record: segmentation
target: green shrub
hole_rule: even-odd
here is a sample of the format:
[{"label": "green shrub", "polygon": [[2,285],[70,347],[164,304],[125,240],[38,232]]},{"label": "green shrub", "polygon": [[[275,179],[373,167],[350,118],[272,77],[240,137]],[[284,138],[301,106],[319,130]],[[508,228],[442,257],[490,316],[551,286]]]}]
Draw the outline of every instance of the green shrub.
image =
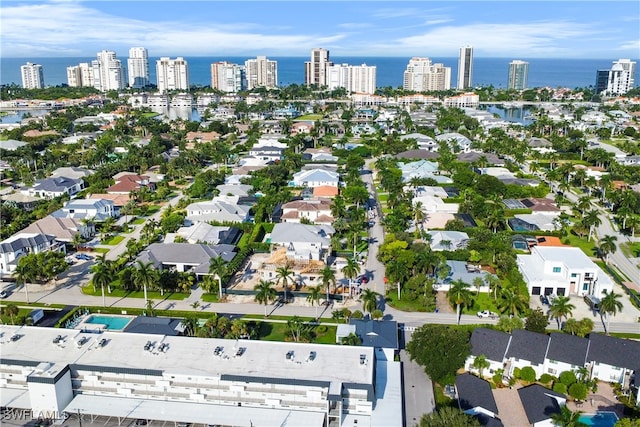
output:
[{"label": "green shrub", "polygon": [[362,311],[360,310],[355,310],[352,314],[351,318],[352,317],[354,319],[363,319],[364,315]]},{"label": "green shrub", "polygon": [[498,386],[502,386],[502,376],[503,376],[502,372],[498,372],[492,376],[492,380],[495,385]]},{"label": "green shrub", "polygon": [[516,366],[513,371],[512,377],[516,379],[520,379],[521,377],[521,369],[517,367]]},{"label": "green shrub", "polygon": [[535,371],[532,367],[528,366],[521,369],[521,379],[528,382],[535,382],[536,380],[536,373]]},{"label": "green shrub", "polygon": [[559,379],[561,383],[565,384],[568,387],[577,381],[576,375],[571,371],[564,371],[559,375]]},{"label": "green shrub", "polygon": [[540,383],[544,384],[548,384],[554,381],[555,379],[554,377],[549,374],[545,373],[546,374],[542,374],[539,380]]},{"label": "green shrub", "polygon": [[568,390],[568,394],[572,397],[577,400],[585,400],[587,396],[588,391],[587,386],[583,383],[576,382],[571,385]]},{"label": "green shrub", "polygon": [[317,335],[324,334],[328,331],[328,327],[325,325],[320,325],[316,327],[316,333],[319,334]]},{"label": "green shrub", "polygon": [[567,394],[567,386],[564,384],[560,382],[556,382],[553,386],[553,391],[563,394]]}]

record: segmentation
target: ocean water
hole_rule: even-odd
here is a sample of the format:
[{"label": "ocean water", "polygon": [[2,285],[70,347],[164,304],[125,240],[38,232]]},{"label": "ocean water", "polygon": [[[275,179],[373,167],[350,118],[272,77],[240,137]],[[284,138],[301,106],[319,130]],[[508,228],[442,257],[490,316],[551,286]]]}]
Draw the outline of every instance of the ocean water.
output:
[{"label": "ocean water", "polygon": [[[616,58],[606,59],[564,59],[518,58],[529,62],[528,87],[586,87],[595,85],[596,71],[600,69],[609,69]],[[43,65],[45,85],[53,86],[67,83],[66,67],[92,61],[96,57],[64,57],[62,58],[0,58],[0,84],[21,83],[20,67],[28,61]],[[403,75],[410,58],[406,57],[330,57],[334,63],[347,63],[353,65],[376,65],[377,87],[402,87]],[[492,85],[498,88],[507,88],[508,63],[514,58],[480,58],[474,58],[472,82],[474,86],[485,86]],[[205,86],[210,84],[211,75],[210,70],[210,63],[224,60],[242,65],[248,57],[184,57],[188,61],[190,83]],[[304,63],[309,57],[267,57],[278,62],[278,79],[280,87],[292,84],[304,84]],[[455,87],[457,79],[457,58],[442,58],[432,57],[432,61],[452,68],[451,75],[451,86]],[[158,57],[149,59],[151,83],[156,83],[155,62]],[[637,86],[640,81],[637,66],[635,80]],[[120,59],[126,67],[126,56],[119,56]]]}]

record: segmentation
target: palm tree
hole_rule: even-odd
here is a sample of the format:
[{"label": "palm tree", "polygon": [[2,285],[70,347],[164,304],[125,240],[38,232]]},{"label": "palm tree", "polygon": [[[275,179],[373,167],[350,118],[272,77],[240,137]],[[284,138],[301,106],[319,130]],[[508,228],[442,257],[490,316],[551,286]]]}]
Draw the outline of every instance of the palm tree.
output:
[{"label": "palm tree", "polygon": [[6,316],[9,316],[11,320],[11,324],[15,324],[14,318],[17,314],[18,316],[19,311],[18,307],[14,304],[13,303],[9,303],[4,307],[2,309],[2,314]]},{"label": "palm tree", "polygon": [[600,244],[599,248],[600,252],[604,258],[605,263],[608,263],[608,256],[615,253],[617,249],[616,240],[617,242],[617,237],[612,235],[604,235],[600,240]]},{"label": "palm tree", "polygon": [[572,311],[575,309],[575,305],[570,303],[570,298],[565,296],[559,296],[552,301],[550,308],[549,313],[552,317],[556,318],[558,325],[558,329],[560,329],[560,322],[563,317],[567,318],[572,315]]},{"label": "palm tree", "polygon": [[595,228],[601,225],[602,221],[598,213],[599,212],[595,210],[592,210],[585,212],[582,221],[585,226],[589,229],[588,240],[589,242],[595,230]]},{"label": "palm tree", "polygon": [[365,288],[362,293],[360,297],[363,305],[363,310],[369,314],[373,313],[373,311],[377,309],[378,303],[378,298],[379,294],[371,290],[372,289]]},{"label": "palm tree", "polygon": [[24,286],[26,299],[26,303],[29,304],[28,283],[34,279],[32,277],[33,273],[29,267],[29,266],[23,263],[18,262],[14,271],[13,270],[13,275],[16,281],[17,286],[21,284]]},{"label": "palm tree", "polygon": [[618,300],[621,296],[620,294],[616,294],[613,290],[609,292],[605,290],[603,291],[604,297],[600,301],[600,312],[602,317],[603,312],[607,317],[607,322],[606,326],[605,331],[608,336],[609,333],[609,324],[611,315],[615,316],[617,313],[623,309],[623,304]]},{"label": "palm tree", "polygon": [[471,304],[473,298],[468,284],[461,280],[457,280],[452,282],[449,290],[447,294],[450,303],[456,306],[456,316],[457,324],[460,324],[461,306],[463,305],[467,306]]},{"label": "palm tree", "polygon": [[277,292],[272,286],[272,282],[264,280],[260,280],[258,284],[253,288],[256,292],[254,299],[257,303],[264,304],[264,313],[265,319],[267,316],[267,306],[269,303],[277,298]]},{"label": "palm tree", "polygon": [[355,258],[347,258],[347,263],[341,270],[345,278],[349,279],[349,295],[351,295],[351,288],[353,280],[357,277],[361,269],[359,264]]},{"label": "palm tree", "polygon": [[579,418],[582,413],[581,411],[572,412],[570,409],[565,406],[562,406],[559,413],[555,413],[550,416],[554,424],[559,427],[587,427],[586,424],[579,421]]},{"label": "palm tree", "polygon": [[490,362],[489,362],[484,354],[479,354],[481,355],[476,356],[473,362],[472,366],[477,369],[481,378],[483,377],[483,373],[484,369],[486,369],[490,367]]},{"label": "palm tree", "polygon": [[95,289],[98,285],[101,289],[103,306],[106,306],[105,295],[105,286],[109,286],[111,282],[113,277],[113,273],[111,268],[110,261],[106,260],[106,255],[102,254],[97,260],[98,262],[91,266],[90,270],[93,274],[91,281]]},{"label": "palm tree", "polygon": [[289,264],[276,268],[276,283],[281,284],[284,290],[284,300],[287,301],[287,291],[289,282],[294,283],[294,273]]},{"label": "palm tree", "polygon": [[492,290],[494,295],[494,301],[496,301],[498,292],[501,288],[502,284],[502,280],[497,276],[492,274],[486,276],[486,280],[490,290]]},{"label": "palm tree", "polygon": [[140,259],[136,263],[136,269],[134,273],[134,281],[137,286],[143,286],[145,306],[146,306],[148,300],[147,293],[147,288],[153,284],[156,279],[157,275],[157,271],[154,267],[152,262],[143,263]]},{"label": "palm tree", "polygon": [[313,306],[315,306],[315,317],[317,320],[318,316],[318,309],[321,293],[321,288],[320,286],[317,286],[313,287],[309,287],[309,294],[307,297],[307,301]]},{"label": "palm tree", "polygon": [[217,277],[219,288],[219,299],[222,299],[222,278],[225,274],[227,265],[223,258],[218,256],[210,259],[209,268],[209,273],[214,275]]},{"label": "palm tree", "polygon": [[476,295],[479,295],[480,288],[485,285],[485,281],[484,281],[483,277],[479,276],[477,277],[475,277],[472,283],[473,285],[476,289]]},{"label": "palm tree", "polygon": [[336,284],[335,273],[333,269],[329,266],[325,266],[320,272],[323,286],[326,288],[326,297],[329,302],[329,286],[332,282],[335,288]]},{"label": "palm tree", "polygon": [[527,310],[528,306],[528,302],[527,297],[523,295],[515,288],[505,288],[500,294],[500,298],[497,302],[499,311],[502,313],[511,314],[509,315],[517,316],[521,313]]}]

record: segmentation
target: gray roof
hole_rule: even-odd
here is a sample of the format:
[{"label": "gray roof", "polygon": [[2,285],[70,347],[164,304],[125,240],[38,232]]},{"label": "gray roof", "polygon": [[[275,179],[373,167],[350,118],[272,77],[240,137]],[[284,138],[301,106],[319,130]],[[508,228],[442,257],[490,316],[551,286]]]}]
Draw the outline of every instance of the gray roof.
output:
[{"label": "gray roof", "polygon": [[632,340],[613,337],[595,333],[591,333],[589,336],[588,360],[606,364],[611,366],[625,368],[640,372],[640,342]]},{"label": "gray roof", "polygon": [[555,397],[564,399],[565,396],[537,384],[518,389],[518,393],[529,422],[532,424],[549,419],[554,414],[560,412],[560,405]]},{"label": "gray roof", "polygon": [[439,158],[440,154],[436,152],[432,152],[422,149],[412,149],[400,153],[394,156],[398,159],[435,159]]},{"label": "gray roof", "polygon": [[248,196],[250,191],[254,188],[252,185],[244,184],[234,184],[236,185],[221,184],[216,187],[219,191],[220,195],[225,195],[229,194],[237,196]]},{"label": "gray roof", "polygon": [[287,244],[293,242],[318,242],[328,246],[330,242],[330,235],[335,234],[335,229],[328,225],[310,225],[298,223],[279,223],[275,225],[271,234],[271,243]]},{"label": "gray roof", "polygon": [[455,383],[460,408],[464,411],[479,407],[496,414],[499,412],[490,385],[487,381],[468,373],[456,376]]},{"label": "gray roof", "polygon": [[195,273],[207,274],[209,266],[210,259],[220,257],[227,262],[231,261],[235,257],[234,246],[230,245],[220,245],[210,246],[203,244],[177,243],[155,243],[150,245],[139,255],[138,260],[145,262],[152,262],[156,268],[163,264],[178,264],[195,265]]},{"label": "gray roof", "polygon": [[26,235],[22,236],[18,234],[0,242],[0,253],[12,253],[27,248],[31,248],[44,245],[48,242],[55,240],[55,236],[42,234]]},{"label": "gray roof", "polygon": [[69,188],[79,184],[83,184],[83,179],[76,179],[60,176],[58,177],[48,178],[36,181],[33,187],[40,191],[55,192],[65,192]]},{"label": "gray roof", "polygon": [[511,357],[524,360],[529,361],[535,364],[541,365],[544,361],[549,341],[550,338],[546,335],[525,330],[516,329],[512,333],[512,337],[506,357],[511,359]]},{"label": "gray roof", "polygon": [[483,155],[486,159],[488,164],[492,165],[499,164],[504,164],[504,160],[502,160],[496,155],[492,153],[467,152],[466,152],[462,152],[457,155],[457,160],[463,162],[473,162],[479,160]]},{"label": "gray roof", "polygon": [[25,142],[12,139],[8,139],[10,140],[0,140],[0,149],[8,150],[10,151],[14,151],[21,147],[25,146],[28,144]]},{"label": "gray roof", "polygon": [[396,321],[386,321],[368,320],[350,319],[350,324],[356,327],[356,334],[361,338],[363,346],[378,348],[399,349],[398,326]]},{"label": "gray roof", "polygon": [[125,327],[124,332],[133,333],[152,334],[174,336],[178,335],[178,328],[181,323],[179,319],[175,319],[160,317],[153,317],[139,316],[135,318]]},{"label": "gray roof", "polygon": [[589,340],[585,338],[569,334],[554,332],[550,334],[549,347],[547,353],[547,359],[563,362],[576,366],[585,366],[589,344]]},{"label": "gray roof", "polygon": [[473,331],[470,339],[471,349],[471,354],[474,356],[485,355],[489,361],[503,362],[511,337],[509,334],[492,329],[484,328],[478,328]]}]

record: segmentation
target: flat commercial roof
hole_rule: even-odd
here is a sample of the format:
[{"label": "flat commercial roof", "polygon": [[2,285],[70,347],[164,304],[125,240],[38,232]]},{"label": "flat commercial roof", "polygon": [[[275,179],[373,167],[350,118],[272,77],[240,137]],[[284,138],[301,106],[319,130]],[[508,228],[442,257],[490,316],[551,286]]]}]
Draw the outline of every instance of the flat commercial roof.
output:
[{"label": "flat commercial roof", "polygon": [[[31,362],[50,362],[56,364],[72,364],[111,368],[157,370],[174,375],[195,375],[208,376],[225,375],[266,378],[268,382],[274,379],[318,381],[366,384],[374,384],[374,348],[319,344],[276,342],[249,340],[234,340],[143,334],[132,334],[120,332],[86,333],[80,330],[1,325],[0,332],[3,341],[0,345],[1,363],[6,359]],[[214,356],[214,349],[219,346],[224,348],[220,356]],[[58,345],[51,342],[59,335],[65,338]],[[21,334],[20,339],[12,342],[9,338],[14,334]],[[154,344],[151,351],[143,349],[148,341]],[[102,347],[96,344],[104,337],[108,343]],[[80,347],[76,343],[83,337],[88,339]],[[160,344],[167,345],[166,352],[159,351]],[[235,354],[240,347],[246,348],[240,356]],[[286,353],[293,351],[293,357],[287,360]],[[361,363],[360,355],[365,355],[365,363]],[[316,352],[312,361],[309,357],[311,352]]]},{"label": "flat commercial roof", "polygon": [[25,389],[19,389],[3,388],[0,394],[0,406],[5,407],[17,408],[22,409],[31,409],[31,403],[29,395],[29,391]]},{"label": "flat commercial roof", "polygon": [[76,414],[87,414],[134,419],[140,419],[215,425],[228,425],[252,427],[256,425],[265,426],[300,426],[319,427],[323,426],[325,416],[324,412],[299,411],[280,409],[230,406],[199,403],[137,399],[121,397],[111,397],[79,394],[65,407],[64,412]]}]

